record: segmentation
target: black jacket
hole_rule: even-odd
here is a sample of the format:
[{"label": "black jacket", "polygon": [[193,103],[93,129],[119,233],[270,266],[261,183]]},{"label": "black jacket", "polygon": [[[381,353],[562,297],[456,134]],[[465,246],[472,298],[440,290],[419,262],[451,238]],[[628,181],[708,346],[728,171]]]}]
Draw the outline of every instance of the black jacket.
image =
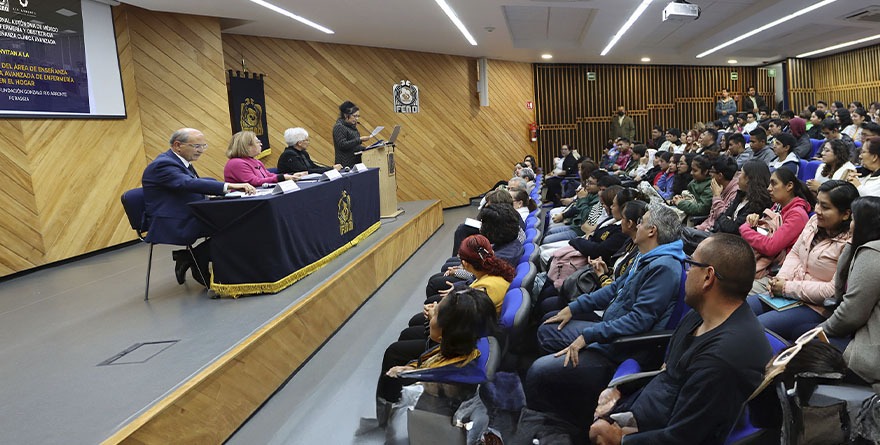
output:
[{"label": "black jacket", "polygon": [[351,167],[361,162],[361,155],[353,154],[364,149],[361,144],[360,135],[355,125],[349,124],[342,119],[338,119],[333,128],[333,135],[335,155],[335,163],[340,164],[344,167]]},{"label": "black jacket", "polygon": [[303,150],[298,150],[292,146],[288,146],[278,159],[278,174],[292,174],[297,172],[306,171],[309,173],[323,173],[333,168],[331,167],[319,164],[312,161],[307,151]]},{"label": "black jacket", "polygon": [[754,214],[763,215],[763,211],[773,203],[768,201],[767,206],[756,203],[750,202],[746,204],[740,212],[736,215],[736,209],[739,205],[746,197],[746,192],[740,189],[737,193],[734,199],[728,206],[722,215],[717,218],[711,231],[739,235],[739,227],[746,222],[747,215]]}]

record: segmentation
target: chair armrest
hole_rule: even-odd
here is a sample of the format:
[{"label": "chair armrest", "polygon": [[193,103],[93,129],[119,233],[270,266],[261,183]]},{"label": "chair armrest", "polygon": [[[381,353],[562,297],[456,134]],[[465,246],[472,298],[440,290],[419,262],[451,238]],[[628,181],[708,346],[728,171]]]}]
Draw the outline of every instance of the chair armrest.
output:
[{"label": "chair armrest", "polygon": [[[625,386],[628,388],[636,389],[644,386],[655,376],[664,371],[661,370],[655,370],[651,371],[646,371],[622,376],[614,379],[609,382],[608,387],[618,387]],[[631,391],[620,391],[623,392],[633,392]]]}]

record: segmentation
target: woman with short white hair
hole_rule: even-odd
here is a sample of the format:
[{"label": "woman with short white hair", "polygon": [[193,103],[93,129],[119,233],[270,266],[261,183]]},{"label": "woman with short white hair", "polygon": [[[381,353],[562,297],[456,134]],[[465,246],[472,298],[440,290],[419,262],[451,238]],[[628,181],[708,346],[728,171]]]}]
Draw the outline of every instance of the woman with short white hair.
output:
[{"label": "woman with short white hair", "polygon": [[308,132],[304,128],[297,127],[287,129],[284,133],[284,137],[287,147],[278,160],[278,174],[301,172],[316,173],[320,174],[332,169],[340,170],[342,167],[339,163],[331,167],[317,163],[312,161],[307,150],[310,143]]}]

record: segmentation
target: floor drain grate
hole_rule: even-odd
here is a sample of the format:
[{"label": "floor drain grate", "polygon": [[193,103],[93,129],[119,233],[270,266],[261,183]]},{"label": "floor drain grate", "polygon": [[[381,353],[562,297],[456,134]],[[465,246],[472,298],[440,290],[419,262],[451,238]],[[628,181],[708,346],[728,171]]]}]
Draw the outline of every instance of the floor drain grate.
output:
[{"label": "floor drain grate", "polygon": [[96,366],[102,366],[128,364],[141,364],[146,362],[181,340],[167,340],[165,341],[143,342],[134,344],[123,351],[100,363]]}]

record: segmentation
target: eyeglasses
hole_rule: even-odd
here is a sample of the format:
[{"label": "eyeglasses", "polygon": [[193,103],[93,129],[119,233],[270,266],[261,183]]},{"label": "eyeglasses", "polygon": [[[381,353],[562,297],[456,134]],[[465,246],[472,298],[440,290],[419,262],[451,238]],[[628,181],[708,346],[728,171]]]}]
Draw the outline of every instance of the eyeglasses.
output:
[{"label": "eyeglasses", "polygon": [[817,326],[801,335],[795,342],[795,344],[781,353],[774,359],[773,364],[775,366],[782,366],[788,364],[797,354],[802,348],[806,344],[818,337],[821,342],[829,343],[828,339],[821,327]]},{"label": "eyeglasses", "polygon": [[692,267],[707,268],[712,268],[716,277],[720,280],[724,280],[723,276],[718,273],[715,266],[708,264],[695,261],[690,257],[688,257],[683,260],[686,266],[685,267],[686,271]]},{"label": "eyeglasses", "polygon": [[201,144],[185,143],[181,143],[181,145],[188,145],[198,150],[203,150],[208,148],[208,144],[207,143]]}]

